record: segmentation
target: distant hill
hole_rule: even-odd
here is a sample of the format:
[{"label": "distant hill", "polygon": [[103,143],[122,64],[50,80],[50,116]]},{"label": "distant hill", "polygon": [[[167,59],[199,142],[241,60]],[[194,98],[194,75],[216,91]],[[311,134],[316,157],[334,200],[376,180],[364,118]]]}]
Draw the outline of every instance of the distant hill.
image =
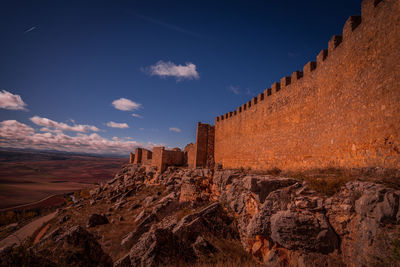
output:
[{"label": "distant hill", "polygon": [[60,160],[66,160],[80,158],[88,158],[86,157],[95,158],[126,158],[129,156],[117,155],[99,155],[79,153],[68,152],[52,151],[45,151],[29,149],[0,148],[0,162],[9,162],[32,161],[37,161]]}]

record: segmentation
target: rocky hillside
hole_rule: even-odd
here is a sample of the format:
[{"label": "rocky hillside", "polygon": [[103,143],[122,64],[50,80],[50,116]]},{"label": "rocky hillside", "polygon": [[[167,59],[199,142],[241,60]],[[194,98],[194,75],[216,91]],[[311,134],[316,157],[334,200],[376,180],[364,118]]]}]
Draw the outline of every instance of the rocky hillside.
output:
[{"label": "rocky hillside", "polygon": [[247,173],[242,170],[219,170],[170,168],[159,176],[152,170],[131,164],[122,168],[114,179],[91,190],[87,195],[83,194],[76,202],[59,210],[57,217],[21,246],[7,249],[0,254],[0,261],[3,266],[27,265],[58,266],[239,266],[398,266],[400,257],[399,223],[400,219],[399,202],[400,191],[377,183],[353,180],[346,183],[331,196],[313,190],[309,182],[286,177]]}]

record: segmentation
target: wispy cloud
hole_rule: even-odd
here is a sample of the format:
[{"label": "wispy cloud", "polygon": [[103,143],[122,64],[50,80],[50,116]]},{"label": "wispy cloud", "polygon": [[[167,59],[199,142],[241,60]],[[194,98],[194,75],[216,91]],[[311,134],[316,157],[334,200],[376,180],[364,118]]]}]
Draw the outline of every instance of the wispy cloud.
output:
[{"label": "wispy cloud", "polygon": [[161,26],[165,28],[191,36],[198,38],[204,37],[201,34],[191,31],[175,25],[167,23],[164,22],[151,17],[134,13],[135,16],[145,21]]},{"label": "wispy cloud", "polygon": [[11,110],[22,110],[27,111],[26,107],[27,105],[22,99],[19,95],[13,94],[5,90],[2,90],[0,93],[0,108]]},{"label": "wispy cloud", "polygon": [[128,124],[126,123],[118,123],[111,121],[106,124],[109,127],[114,128],[118,128],[122,129],[129,128]]},{"label": "wispy cloud", "polygon": [[176,127],[171,127],[170,126],[169,131],[175,132],[179,132],[177,133],[181,132],[181,129],[180,129]]},{"label": "wispy cloud", "polygon": [[242,89],[238,86],[236,86],[230,85],[229,87],[228,85],[228,90],[234,94],[237,95],[244,94],[249,95],[253,95],[253,93],[251,89],[249,88]]},{"label": "wispy cloud", "polygon": [[24,34],[26,34],[37,29],[37,28],[38,27],[34,26],[30,28],[25,31],[24,30]]},{"label": "wispy cloud", "polygon": [[143,118],[143,116],[135,113],[132,113],[132,116],[138,118]]},{"label": "wispy cloud", "polygon": [[133,101],[129,99],[123,98],[119,98],[121,99],[114,100],[112,103],[112,104],[116,109],[124,111],[138,110],[139,109],[143,106],[142,105]]},{"label": "wispy cloud", "polygon": [[79,124],[69,125],[65,123],[61,122],[57,122],[50,119],[37,116],[35,116],[30,118],[30,119],[35,125],[46,127],[41,129],[44,131],[51,131],[55,130],[64,131],[85,132],[93,131],[96,132],[100,130],[95,126],[89,125],[81,125]]},{"label": "wispy cloud", "polygon": [[240,94],[240,90],[239,87],[230,85],[228,88],[228,90],[232,92],[233,94],[238,95]]},{"label": "wispy cloud", "polygon": [[142,147],[150,149],[155,146],[164,146],[161,144],[145,143],[141,143],[125,138],[118,138],[108,139],[102,137],[96,133],[89,134],[77,133],[76,137],[60,132],[37,132],[32,127],[14,120],[6,120],[0,122],[0,147],[28,148],[39,149],[44,149],[74,152],[80,152],[102,154],[112,154],[127,155],[137,147]]},{"label": "wispy cloud", "polygon": [[142,71],[149,73],[151,76],[168,77],[174,77],[179,81],[184,79],[188,79],[190,80],[195,79],[199,79],[200,78],[199,74],[196,69],[196,65],[190,62],[186,63],[186,65],[177,65],[170,61],[166,62],[162,61],[158,61],[156,64],[151,66],[147,68],[143,68]]},{"label": "wispy cloud", "polygon": [[253,91],[249,88],[246,88],[246,94],[249,95],[254,95]]}]

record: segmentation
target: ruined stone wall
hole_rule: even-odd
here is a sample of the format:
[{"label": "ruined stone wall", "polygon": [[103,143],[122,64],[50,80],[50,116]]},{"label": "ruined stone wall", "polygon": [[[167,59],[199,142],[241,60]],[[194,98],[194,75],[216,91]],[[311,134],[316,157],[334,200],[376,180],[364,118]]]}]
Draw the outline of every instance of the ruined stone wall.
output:
[{"label": "ruined stone wall", "polygon": [[195,154],[195,160],[194,158],[195,167],[210,167],[210,159],[213,165],[214,149],[214,135],[215,127],[208,124],[204,124],[199,122],[197,126],[196,142],[194,146]]},{"label": "ruined stone wall", "polygon": [[143,149],[142,152],[142,164],[145,165],[151,165],[152,159],[152,151],[145,149]]},{"label": "ruined stone wall", "polygon": [[186,162],[189,168],[195,168],[196,166],[195,159],[196,161],[196,152],[195,147],[196,145],[192,143],[191,143],[186,146],[184,151]]},{"label": "ruined stone wall", "polygon": [[208,129],[208,134],[207,139],[208,137],[207,144],[207,152],[206,167],[210,168],[214,168],[214,159],[215,133],[215,126],[210,126]]},{"label": "ruined stone wall", "polygon": [[161,170],[162,168],[162,155],[164,148],[165,147],[153,147],[153,151],[152,166],[157,167],[158,170]]},{"label": "ruined stone wall", "polygon": [[143,149],[141,148],[136,148],[135,151],[135,155],[133,163],[136,164],[140,164],[142,161],[142,153]]},{"label": "ruined stone wall", "polygon": [[180,150],[176,149],[172,150],[167,150],[166,151],[164,147],[154,147],[153,150],[153,156],[151,165],[157,167],[158,171],[162,172],[169,166],[180,166],[184,164],[185,163],[184,158],[184,154],[185,153]]},{"label": "ruined stone wall", "polygon": [[297,71],[275,84],[236,110],[215,118],[215,162],[227,168],[250,167],[254,169],[266,169],[276,167],[283,169],[299,169],[331,167],[355,168],[376,166],[388,168],[400,168],[400,6],[400,0],[364,0],[362,4],[362,16],[351,16],[345,24],[342,36],[335,36],[329,41],[327,50],[321,50],[315,62],[306,63],[302,72]]},{"label": "ruined stone wall", "polygon": [[168,150],[164,150],[163,157],[163,162],[168,166],[180,166],[184,164],[184,153],[181,151]]},{"label": "ruined stone wall", "polygon": [[[135,149],[135,153],[134,155],[131,153],[131,159],[133,158],[133,163],[136,164],[151,165],[152,157],[152,151],[142,148],[137,148]],[[132,158],[132,154],[133,156]]]},{"label": "ruined stone wall", "polygon": [[129,162],[130,164],[134,163],[135,156],[136,155],[130,152],[130,157]]}]

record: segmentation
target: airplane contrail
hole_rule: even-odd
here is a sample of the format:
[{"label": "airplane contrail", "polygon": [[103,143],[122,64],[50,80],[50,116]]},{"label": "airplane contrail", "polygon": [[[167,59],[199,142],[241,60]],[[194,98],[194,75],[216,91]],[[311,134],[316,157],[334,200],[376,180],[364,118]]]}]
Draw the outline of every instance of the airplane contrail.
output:
[{"label": "airplane contrail", "polygon": [[24,35],[25,34],[34,30],[38,27],[34,26],[28,29],[29,30],[24,31]]}]

